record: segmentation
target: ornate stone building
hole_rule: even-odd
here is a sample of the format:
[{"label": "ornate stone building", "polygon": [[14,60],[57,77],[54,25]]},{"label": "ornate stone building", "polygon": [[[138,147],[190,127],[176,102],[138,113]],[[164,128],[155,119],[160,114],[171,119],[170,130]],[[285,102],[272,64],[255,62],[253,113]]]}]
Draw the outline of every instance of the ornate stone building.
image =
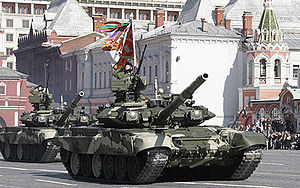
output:
[{"label": "ornate stone building", "polygon": [[[260,111],[260,109],[252,109],[250,105],[250,100],[262,100],[277,97],[283,88],[283,85],[289,82],[294,86],[296,81],[292,79],[289,47],[286,42],[283,41],[283,32],[280,28],[273,9],[273,2],[270,0],[265,0],[264,7],[264,11],[258,29],[255,30],[253,39],[247,47],[247,56],[246,63],[247,81],[246,86],[240,89],[240,96],[243,100],[242,106],[248,111],[248,118],[245,123],[250,124],[261,116],[260,112],[255,113],[256,111]],[[268,109],[263,112],[269,114],[274,110],[279,111],[279,109]]]}]

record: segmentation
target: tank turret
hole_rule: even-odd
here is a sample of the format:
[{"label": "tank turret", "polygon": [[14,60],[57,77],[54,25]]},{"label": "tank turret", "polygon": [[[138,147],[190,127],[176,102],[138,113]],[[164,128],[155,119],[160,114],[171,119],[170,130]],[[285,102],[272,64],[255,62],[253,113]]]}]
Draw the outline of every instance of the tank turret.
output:
[{"label": "tank turret", "polygon": [[[57,126],[63,126],[66,122],[67,119],[77,106],[80,100],[84,95],[84,92],[82,91],[80,91],[76,97],[74,99],[71,104],[66,110],[63,114],[58,120],[55,124]],[[83,118],[81,118],[81,121],[87,121],[88,123],[88,116],[83,116]]]},{"label": "tank turret", "polygon": [[[58,129],[67,129],[66,126],[72,126],[73,124],[80,125],[88,125],[91,123],[90,116],[84,114],[78,111],[76,107],[79,101],[84,96],[84,92],[80,92],[67,109],[62,105],[61,108],[55,108],[51,105],[52,101],[52,95],[45,89],[40,86],[31,90],[30,93],[34,95],[29,97],[29,100],[35,109],[29,113],[24,113],[20,120],[24,124],[20,127],[6,127],[0,134],[0,145],[4,146],[0,149],[5,160],[16,161],[45,162],[51,162],[55,160],[56,156],[60,148],[54,145],[51,140],[56,135],[62,135],[67,134],[67,131],[63,132]],[[63,100],[62,104],[64,104]]]},{"label": "tank turret", "polygon": [[194,125],[202,123],[206,120],[215,116],[215,115],[202,106],[193,106],[193,104],[186,101],[192,98],[194,91],[204,83],[208,77],[208,74],[204,74],[200,76],[188,87],[179,95],[174,95],[160,99],[147,99],[142,97],[140,93],[141,90],[145,89],[146,85],[146,81],[144,77],[140,77],[139,75],[129,76],[125,78],[112,80],[111,83],[112,90],[115,94],[116,98],[116,102],[110,105],[103,105],[99,107],[97,117],[97,118],[101,124],[102,122],[104,127],[124,128],[144,127],[163,128],[167,128],[175,122],[185,126]]},{"label": "tank turret", "polygon": [[62,126],[66,124],[66,120],[74,110],[78,103],[81,98],[83,97],[84,93],[83,91],[79,92],[79,93],[73,101],[71,105],[65,110],[66,109],[55,109],[52,105],[51,107],[52,99],[52,94],[49,93],[43,90],[39,90],[34,92],[30,92],[34,95],[33,96],[29,96],[29,100],[35,109],[29,113],[25,113],[21,116],[20,121],[27,127],[49,127]]},{"label": "tank turret", "polygon": [[[195,91],[197,89],[205,82],[208,77],[208,74],[204,73],[206,74],[204,74],[200,76],[189,86],[180,94],[165,108],[160,111],[155,119],[155,123],[160,124],[165,124],[167,120],[172,114],[172,113],[178,109],[178,107],[184,104],[186,100],[191,99],[193,96],[193,94]],[[203,115],[202,114],[199,110],[196,110],[192,112],[193,119],[203,119]]]}]

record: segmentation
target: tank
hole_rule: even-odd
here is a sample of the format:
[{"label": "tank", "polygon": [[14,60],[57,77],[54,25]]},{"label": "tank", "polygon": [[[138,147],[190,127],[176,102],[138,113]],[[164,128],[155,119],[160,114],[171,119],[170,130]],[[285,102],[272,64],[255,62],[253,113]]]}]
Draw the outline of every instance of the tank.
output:
[{"label": "tank", "polygon": [[29,92],[34,95],[29,97],[29,101],[34,107],[33,111],[22,114],[20,121],[22,122],[22,126],[18,127],[3,127],[0,133],[0,148],[2,155],[5,160],[14,161],[44,162],[51,162],[55,160],[56,156],[59,151],[59,147],[55,146],[50,140],[52,138],[58,133],[56,129],[60,127],[71,126],[75,123],[78,125],[86,125],[90,123],[89,118],[90,117],[78,112],[75,112],[77,104],[84,94],[84,92],[80,92],[72,102],[70,106],[67,108],[62,104],[60,108],[55,108],[51,105],[53,101],[52,95],[45,89],[40,86],[38,88],[34,88]]},{"label": "tank", "polygon": [[220,179],[243,180],[248,178],[257,167],[262,158],[262,150],[266,145],[266,141],[263,135],[250,132],[244,132],[218,126],[201,126],[202,123],[216,116],[203,106],[196,105],[192,98],[194,91],[208,79],[208,74],[201,75],[185,89],[182,93],[153,99],[147,99],[140,94],[146,87],[146,79],[135,73],[123,78],[111,80],[111,87],[116,97],[115,102],[110,105],[101,105],[97,112],[98,126],[82,127],[71,127],[69,135],[54,136],[53,143],[61,147],[61,155],[64,165],[68,172],[73,178],[88,179],[93,178],[114,182],[124,182],[138,184],[150,183],[154,182],[159,178],[171,177],[181,179]]}]

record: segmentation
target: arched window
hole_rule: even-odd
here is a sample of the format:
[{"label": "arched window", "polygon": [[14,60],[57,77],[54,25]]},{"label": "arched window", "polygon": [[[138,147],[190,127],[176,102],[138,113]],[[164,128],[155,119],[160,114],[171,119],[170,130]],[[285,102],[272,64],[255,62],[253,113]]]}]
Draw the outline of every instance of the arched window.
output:
[{"label": "arched window", "polygon": [[280,112],[278,108],[275,108],[271,109],[270,113],[270,117],[273,119],[278,118],[280,114],[279,115]]},{"label": "arched window", "polygon": [[277,31],[275,30],[273,30],[272,35],[272,39],[275,43],[277,40]]},{"label": "arched window", "polygon": [[267,41],[268,39],[268,32],[269,31],[265,30],[263,32],[263,41]]},{"label": "arched window", "polygon": [[2,82],[0,84],[0,95],[6,95],[6,84]]},{"label": "arched window", "polygon": [[253,61],[251,61],[253,60],[249,61],[248,70],[248,76],[249,78],[253,78]]},{"label": "arched window", "polygon": [[258,121],[260,118],[264,118],[265,116],[265,112],[264,108],[260,108],[257,112],[257,117]]},{"label": "arched window", "polygon": [[169,64],[170,63],[166,62],[165,67],[165,83],[169,83]]},{"label": "arched window", "polygon": [[84,72],[82,72],[81,82],[82,90],[84,90]]},{"label": "arched window", "polygon": [[260,62],[260,77],[266,77],[266,60],[265,59],[261,59]]},{"label": "arched window", "polygon": [[274,71],[274,76],[276,77],[280,77],[281,75],[281,61],[278,59],[275,60]]}]

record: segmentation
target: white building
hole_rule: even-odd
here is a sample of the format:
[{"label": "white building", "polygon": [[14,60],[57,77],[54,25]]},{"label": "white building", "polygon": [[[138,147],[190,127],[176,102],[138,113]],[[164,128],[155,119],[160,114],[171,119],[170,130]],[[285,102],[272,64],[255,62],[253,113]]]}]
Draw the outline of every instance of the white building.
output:
[{"label": "white building", "polygon": [[[154,76],[158,77],[159,87],[163,88],[166,94],[173,93],[179,93],[193,81],[199,74],[208,73],[209,75],[208,81],[201,86],[196,92],[194,98],[198,104],[204,105],[218,116],[205,123],[210,124],[227,125],[233,122],[238,113],[243,102],[239,97],[239,88],[247,87],[247,75],[249,71],[247,68],[247,53],[248,47],[245,42],[246,36],[251,38],[258,24],[256,21],[260,19],[264,9],[262,0],[254,0],[250,1],[242,0],[235,0],[219,2],[227,6],[215,8],[217,1],[207,0],[187,0],[184,8],[176,23],[168,23],[149,32],[145,30],[139,31],[136,35],[141,50],[146,43],[148,46],[145,56],[145,60],[141,69],[141,75],[146,76],[149,84],[144,94],[149,95],[154,95]],[[89,46],[92,48],[80,51],[80,57],[86,61],[89,59],[88,65],[82,61],[81,66],[84,67],[84,75],[91,73],[88,78],[85,77],[85,86],[90,84],[97,89],[90,88],[92,94],[89,103],[93,100],[92,104],[110,102],[112,94],[108,88],[108,81],[112,77],[106,74],[112,71],[110,67],[113,62],[107,53],[103,53],[99,47],[95,47]],[[284,40],[288,46],[290,52],[289,67],[285,67],[281,76],[290,78],[290,84],[296,84],[297,73],[300,66],[300,55],[299,51],[300,43],[297,34],[299,25],[297,21],[299,12],[294,11],[291,15],[296,24],[295,29],[291,30],[291,23],[283,24],[286,14],[281,10],[276,10],[279,6],[287,4],[287,1],[274,0],[274,10],[278,19],[278,23],[283,31]],[[292,4],[298,4],[295,0]],[[243,11],[251,11],[254,13],[246,12]],[[268,67],[269,71],[272,69]],[[96,106],[92,108],[95,110]]]}]

